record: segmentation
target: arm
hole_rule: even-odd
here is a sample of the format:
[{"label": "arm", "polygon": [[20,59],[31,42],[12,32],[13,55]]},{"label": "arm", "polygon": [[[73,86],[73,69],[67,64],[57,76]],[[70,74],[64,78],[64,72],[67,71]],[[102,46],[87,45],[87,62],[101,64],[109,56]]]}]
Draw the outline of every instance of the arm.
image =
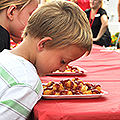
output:
[{"label": "arm", "polygon": [[108,21],[107,14],[106,16],[105,14],[101,16],[101,22],[102,24],[98,34],[96,38],[93,38],[93,41],[98,41],[103,35],[107,29],[108,27]]},{"label": "arm", "polygon": [[[13,77],[13,74],[11,74],[0,66],[2,72],[3,70],[5,74],[2,74],[2,77],[5,79],[0,79],[0,86],[1,90],[0,95],[0,120],[8,120],[9,117],[9,120],[26,120],[30,114],[34,106],[41,97],[42,93],[42,84],[39,78],[35,75],[29,76],[30,77],[26,76],[23,72],[23,76],[26,78],[21,77],[20,76],[19,81]],[[24,71],[23,67],[18,70],[22,70]],[[25,80],[30,82],[24,82]],[[8,76],[6,79],[5,76]],[[16,73],[18,72],[16,69]],[[21,75],[20,73],[18,76]],[[30,78],[32,77],[33,79]],[[30,73],[32,73],[31,71]],[[21,80],[22,78],[22,82]],[[29,83],[31,84],[28,84]]]},{"label": "arm", "polygon": [[120,0],[118,0],[118,20],[120,23]]},{"label": "arm", "polygon": [[38,97],[36,93],[31,88],[24,85],[23,86],[23,87],[19,85],[17,85],[12,87],[8,89],[7,89],[3,96],[1,97],[0,102],[0,120],[8,120],[9,117],[9,120],[26,120],[32,110],[32,109],[37,102],[38,101]]}]

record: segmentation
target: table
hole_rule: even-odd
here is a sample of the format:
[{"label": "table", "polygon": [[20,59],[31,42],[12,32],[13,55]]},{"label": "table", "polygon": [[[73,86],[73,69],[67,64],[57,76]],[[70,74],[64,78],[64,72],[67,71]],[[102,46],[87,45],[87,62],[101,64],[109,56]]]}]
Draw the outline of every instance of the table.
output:
[{"label": "table", "polygon": [[[84,68],[87,72],[86,75],[81,76],[77,76],[78,77],[80,78],[85,82],[99,83],[102,87],[102,89],[108,92],[108,95],[103,96],[103,97],[91,99],[69,99],[55,100],[51,100],[41,99],[35,106],[33,110],[34,116],[34,120],[120,120],[120,53],[119,53],[115,51],[108,51],[104,48],[94,44],[90,55],[86,57],[83,57],[69,64],[74,65]],[[45,83],[51,80],[58,81],[67,78],[72,78],[76,76],[48,76],[47,76],[41,78],[42,82]]]}]

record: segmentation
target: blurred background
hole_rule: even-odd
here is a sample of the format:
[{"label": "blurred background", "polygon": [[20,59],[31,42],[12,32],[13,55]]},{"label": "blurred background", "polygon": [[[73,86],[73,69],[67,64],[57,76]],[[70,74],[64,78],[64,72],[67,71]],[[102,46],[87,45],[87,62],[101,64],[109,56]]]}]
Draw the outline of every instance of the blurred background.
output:
[{"label": "blurred background", "polygon": [[[118,0],[103,0],[103,8],[107,11],[109,18],[109,28],[111,32],[116,32],[120,31],[120,23],[118,21],[118,14],[117,10]],[[39,0],[40,5],[42,2],[42,0]]]},{"label": "blurred background", "polygon": [[[120,36],[119,34],[120,32],[120,22],[118,20],[118,0],[103,0],[103,7],[106,11],[109,17],[108,27],[111,34],[111,39],[112,37],[111,43],[114,47],[117,41],[119,42],[119,46],[120,48],[120,41],[119,37],[117,36]],[[39,5],[44,3],[46,0],[39,0]],[[119,39],[119,41],[117,40]]]}]

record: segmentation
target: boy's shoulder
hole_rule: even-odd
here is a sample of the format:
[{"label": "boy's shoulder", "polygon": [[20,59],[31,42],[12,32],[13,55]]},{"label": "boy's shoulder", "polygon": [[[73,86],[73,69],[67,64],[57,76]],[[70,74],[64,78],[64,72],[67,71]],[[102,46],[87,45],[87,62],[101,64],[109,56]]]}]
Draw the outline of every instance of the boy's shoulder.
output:
[{"label": "boy's shoulder", "polygon": [[0,54],[0,58],[3,58],[1,59],[0,60],[0,69],[4,70],[6,74],[10,74],[8,75],[14,78],[17,83],[25,83],[27,86],[27,84],[31,86],[32,89],[34,89],[34,86],[39,83],[40,79],[35,68],[32,63],[20,56],[12,54],[12,53],[9,52],[11,51],[4,49],[6,50],[3,50]]},{"label": "boy's shoulder", "polygon": [[[4,49],[0,54],[0,58],[3,58],[1,59],[0,60],[0,66],[5,66],[3,67],[9,71],[11,71],[16,77],[18,73],[19,74],[25,74],[23,73],[28,74],[31,76],[35,76],[33,75],[37,76],[37,73],[35,68],[32,63],[27,60],[26,59],[22,57],[11,53],[10,50]],[[22,71],[20,73],[16,72],[18,71]],[[34,74],[31,74],[32,73]]]}]

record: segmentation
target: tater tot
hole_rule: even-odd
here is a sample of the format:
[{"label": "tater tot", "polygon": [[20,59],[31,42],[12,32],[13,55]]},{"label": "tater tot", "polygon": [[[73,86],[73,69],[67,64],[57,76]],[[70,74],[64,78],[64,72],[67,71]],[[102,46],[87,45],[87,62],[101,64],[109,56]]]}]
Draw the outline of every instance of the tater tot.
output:
[{"label": "tater tot", "polygon": [[73,94],[70,90],[69,92],[68,90],[67,95],[73,95]]},{"label": "tater tot", "polygon": [[52,90],[45,90],[43,94],[46,95],[51,95],[52,94]]}]

